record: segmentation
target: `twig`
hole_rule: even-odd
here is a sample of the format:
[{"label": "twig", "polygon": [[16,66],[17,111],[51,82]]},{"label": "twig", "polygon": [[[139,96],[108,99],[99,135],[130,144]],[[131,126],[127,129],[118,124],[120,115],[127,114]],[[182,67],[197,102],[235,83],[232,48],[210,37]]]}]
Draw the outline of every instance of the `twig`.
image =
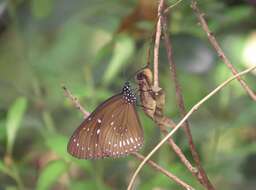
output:
[{"label": "twig", "polygon": [[[168,177],[173,180],[178,184],[188,190],[192,190],[195,188],[192,188],[192,187],[181,180],[176,176],[169,172],[164,169],[160,166],[154,162],[150,160],[146,162],[154,169],[161,172],[162,173]],[[140,154],[136,152],[135,152],[131,154],[140,160],[144,160],[146,158]]]},{"label": "twig", "polygon": [[[163,133],[165,137],[168,133],[168,132],[165,127],[169,127],[174,128],[176,125],[171,119],[165,116],[163,112],[163,108],[164,107],[160,106],[165,104],[160,102],[164,101],[164,94],[162,90],[158,92],[158,96],[153,95],[151,90],[152,86],[151,80],[151,72],[148,68],[143,71],[137,74],[137,81],[139,86],[140,92],[140,98],[142,105],[146,108],[151,108],[149,109],[143,109],[145,114],[155,122],[160,129],[162,133]],[[186,157],[180,148],[174,141],[172,138],[168,138],[168,143],[172,149],[174,151],[181,161],[193,175],[200,179],[202,178],[197,169],[194,167],[192,165]]]},{"label": "twig", "polygon": [[158,73],[159,57],[159,50],[161,34],[161,29],[162,31],[161,25],[161,21],[162,13],[164,5],[164,0],[160,0],[158,8],[158,19],[156,29],[155,39],[154,50],[154,82],[154,88],[156,91],[159,90],[159,84]]},{"label": "twig", "polygon": [[63,85],[62,84],[63,91],[64,89],[65,96],[69,98],[76,108],[83,114],[84,118],[88,117],[90,113],[83,108],[76,97],[74,97],[70,91]]},{"label": "twig", "polygon": [[206,96],[191,108],[189,112],[186,115],[176,126],[168,135],[157,144],[154,148],[146,157],[141,163],[136,170],[133,175],[128,186],[127,190],[131,190],[136,177],[143,166],[156,151],[167,141],[167,139],[171,137],[182,125],[190,116],[192,113],[199,109],[200,106],[205,102],[219,91],[225,86],[233,80],[240,76],[241,76],[251,71],[256,68],[256,66],[253,66],[248,69],[237,74],[229,78],[212,91]]},{"label": "twig", "polygon": [[165,14],[167,14],[170,10],[171,9],[180,3],[182,0],[178,0],[178,1],[166,8],[163,12]]},{"label": "twig", "polygon": [[[164,15],[162,18],[162,22],[164,39],[167,56],[170,68],[171,76],[175,86],[176,96],[177,101],[178,103],[178,107],[181,115],[183,118],[186,114],[186,112],[183,97],[181,88],[179,83],[175,64],[173,58],[171,42],[168,34],[167,23],[167,17]],[[183,127],[188,140],[190,151],[192,155],[198,169],[199,174],[200,172],[200,177],[198,177],[199,182],[200,182],[209,190],[214,190],[213,186],[208,178],[206,173],[201,165],[200,158],[195,146],[191,132],[188,120],[187,119],[184,123]]]},{"label": "twig", "polygon": [[[193,190],[193,188],[189,185],[183,181],[173,174],[169,172],[154,162],[148,159],[147,164],[150,166],[157,171],[158,171],[161,173],[162,173],[174,181],[179,185],[185,188],[186,189],[191,190],[189,189]],[[80,103],[65,86],[62,86],[65,93],[65,96],[70,99],[71,102],[74,103],[74,104],[84,116],[85,118],[89,116],[90,113],[86,111]],[[136,158],[140,160],[144,160],[145,158],[145,157],[138,153],[135,152],[131,154],[136,157]]]},{"label": "twig", "polygon": [[[197,18],[203,30],[204,30],[207,35],[208,39],[210,43],[216,51],[218,55],[222,60],[226,66],[230,69],[234,76],[235,75],[237,74],[237,71],[232,64],[228,58],[227,58],[212,32],[210,30],[206,21],[204,17],[204,12],[203,14],[199,8],[198,8],[196,0],[191,0],[191,6],[196,15]],[[237,79],[248,94],[255,102],[256,100],[256,95],[250,87],[239,77]]]},{"label": "twig", "polygon": [[[180,159],[181,161],[193,175],[198,177],[199,178],[201,177],[197,174],[199,174],[196,168],[192,166],[192,165],[188,159],[186,157],[180,148],[174,141],[172,138],[169,138],[167,141],[168,143],[172,148],[176,154]],[[160,125],[159,126],[159,127],[164,135],[166,136],[168,133],[168,131]]]}]

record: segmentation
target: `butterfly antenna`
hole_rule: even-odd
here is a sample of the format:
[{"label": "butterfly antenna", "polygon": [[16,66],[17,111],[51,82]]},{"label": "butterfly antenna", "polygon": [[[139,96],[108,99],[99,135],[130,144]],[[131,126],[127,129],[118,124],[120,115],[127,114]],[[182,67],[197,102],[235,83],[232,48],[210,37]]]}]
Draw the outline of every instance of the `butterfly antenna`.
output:
[{"label": "butterfly antenna", "polygon": [[154,41],[155,31],[152,33],[150,38],[151,38],[149,46],[147,49],[146,56],[146,65],[135,72],[128,78],[128,81],[138,73],[145,69],[150,67],[150,63],[151,51],[152,46],[153,48]]}]

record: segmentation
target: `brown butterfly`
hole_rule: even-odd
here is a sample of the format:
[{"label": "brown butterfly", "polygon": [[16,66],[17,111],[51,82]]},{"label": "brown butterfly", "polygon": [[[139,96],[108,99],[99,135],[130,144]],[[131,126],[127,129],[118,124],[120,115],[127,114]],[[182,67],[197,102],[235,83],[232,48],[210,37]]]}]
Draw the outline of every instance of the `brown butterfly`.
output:
[{"label": "brown butterfly", "polygon": [[136,109],[136,96],[128,82],[126,82],[121,92],[111,97],[98,106],[82,123],[75,131],[69,141],[67,150],[71,155],[80,159],[90,159],[110,157],[114,157],[114,158],[127,155],[130,153],[138,151],[142,147],[143,143],[143,131]]}]

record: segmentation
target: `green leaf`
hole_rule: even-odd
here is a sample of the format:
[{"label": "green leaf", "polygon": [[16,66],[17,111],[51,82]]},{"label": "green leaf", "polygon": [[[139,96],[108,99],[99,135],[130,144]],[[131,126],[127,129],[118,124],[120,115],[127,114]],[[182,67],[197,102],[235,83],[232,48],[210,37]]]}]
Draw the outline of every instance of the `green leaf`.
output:
[{"label": "green leaf", "polygon": [[62,135],[58,134],[54,133],[56,134],[48,135],[47,136],[47,137],[45,141],[46,145],[52,150],[60,156],[68,161],[69,159],[70,161],[70,158],[67,152],[67,148],[68,138]]},{"label": "green leaf", "polygon": [[49,132],[54,132],[55,128],[53,119],[51,115],[48,111],[43,111],[42,115],[46,128]]},{"label": "green leaf", "polygon": [[46,134],[46,138],[47,137],[45,141],[47,147],[53,151],[59,156],[63,159],[67,161],[72,161],[76,163],[80,167],[86,170],[86,171],[93,172],[93,169],[91,164],[90,161],[86,160],[80,160],[75,158],[68,154],[67,149],[68,139],[67,137],[60,134],[54,133],[49,135]]},{"label": "green leaf", "polygon": [[31,3],[31,7],[32,15],[33,13],[34,17],[39,18],[43,18],[49,16],[51,14],[53,6],[53,2],[52,1],[54,0],[32,0]]},{"label": "green leaf", "polygon": [[109,62],[113,53],[114,42],[111,40],[100,48],[95,56],[93,63],[96,65],[100,63],[101,65],[102,63],[102,61],[107,62]]},{"label": "green leaf", "polygon": [[62,174],[67,170],[67,164],[65,161],[61,160],[57,160],[49,163],[44,169],[40,175],[37,182],[36,189],[39,190],[46,190],[50,189],[51,185],[55,184],[54,183],[59,177]]},{"label": "green leaf", "polygon": [[156,187],[156,186],[164,189],[165,186],[167,188],[174,187],[170,189],[175,189],[178,187],[172,184],[168,183],[168,178],[166,176],[162,175],[160,175],[156,174],[155,176],[150,178],[150,180],[146,183],[142,184],[138,189],[145,190],[152,189],[152,187]]},{"label": "green leaf", "polygon": [[7,175],[13,178],[14,180],[15,178],[13,172],[6,166],[5,165],[3,161],[1,159],[0,162],[0,174],[1,172],[6,174]]},{"label": "green leaf", "polygon": [[6,169],[6,168],[2,160],[0,160],[0,171],[4,173],[5,173]]},{"label": "green leaf", "polygon": [[108,185],[102,184],[100,188],[99,187],[95,182],[94,180],[88,180],[84,181],[76,181],[72,183],[71,183],[70,187],[73,187],[69,189],[75,190],[90,189],[97,189],[108,190],[112,189],[106,186]]},{"label": "green leaf", "polygon": [[7,132],[7,151],[10,155],[12,152],[13,146],[16,136],[17,132],[19,128],[24,114],[26,110],[27,104],[27,99],[23,97],[20,97],[15,101],[9,110],[7,116],[6,126]]},{"label": "green leaf", "polygon": [[105,72],[103,77],[103,81],[107,84],[114,78],[123,66],[127,64],[129,59],[134,53],[135,46],[134,41],[133,39],[126,35],[121,35],[117,37],[116,42],[114,46],[113,53],[113,55],[111,59],[108,67]]},{"label": "green leaf", "polygon": [[19,189],[15,186],[10,186],[12,185],[8,186],[4,189],[7,190],[15,190]]},{"label": "green leaf", "polygon": [[[243,95],[245,93],[243,89],[239,83],[237,82],[231,82],[230,84],[226,86],[223,90],[218,93],[219,99],[219,106],[220,106],[222,110],[228,107],[231,102],[231,100]],[[218,64],[218,65],[215,70],[216,74],[215,75],[216,86],[226,80],[227,78],[231,76],[230,72],[226,67],[224,64]]]},{"label": "green leaf", "polygon": [[6,119],[4,118],[5,119],[1,119],[0,122],[0,141],[4,139],[5,139],[6,135],[6,128],[5,127],[6,123]]},{"label": "green leaf", "polygon": [[91,173],[91,174],[95,173],[95,171],[93,167],[91,162],[89,161],[91,160],[85,160],[79,159],[72,157],[73,162],[77,164],[80,168],[82,168],[86,171]]},{"label": "green leaf", "polygon": [[88,180],[86,181],[81,181],[83,182],[79,181],[73,182],[70,187],[72,187],[73,190],[89,189],[97,189],[97,186],[94,181]]},{"label": "green leaf", "polygon": [[241,22],[245,19],[250,17],[252,11],[253,11],[251,6],[247,6],[247,5],[245,6],[237,6],[229,7],[225,13],[225,16],[229,22],[228,24],[236,23]]}]

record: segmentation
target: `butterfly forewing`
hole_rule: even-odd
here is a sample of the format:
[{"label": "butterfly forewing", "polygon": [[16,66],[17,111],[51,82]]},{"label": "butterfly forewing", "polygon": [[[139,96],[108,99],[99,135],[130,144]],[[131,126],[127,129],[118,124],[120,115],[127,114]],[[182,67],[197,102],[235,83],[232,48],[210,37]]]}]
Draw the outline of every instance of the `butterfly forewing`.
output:
[{"label": "butterfly forewing", "polygon": [[103,122],[103,120],[105,120],[106,115],[108,112],[108,110],[116,110],[120,105],[120,98],[122,98],[122,95],[117,95],[110,98],[103,103],[99,106],[98,106],[94,112],[89,115],[75,131],[70,139],[70,140],[68,144],[68,152],[72,155],[78,158],[83,158],[88,159],[92,158],[103,157],[103,152],[102,154],[101,148],[98,141],[99,137],[99,133],[101,129]]},{"label": "butterfly forewing", "polygon": [[96,109],[89,117],[85,119],[81,125],[79,126],[70,139],[68,146],[68,152],[72,155],[78,158],[91,159],[97,158],[112,157],[118,157],[123,156],[136,151],[142,147],[143,143],[143,132],[135,107],[135,101],[136,99],[129,86],[125,85],[123,89],[122,93],[116,95],[110,98],[100,105]]}]

